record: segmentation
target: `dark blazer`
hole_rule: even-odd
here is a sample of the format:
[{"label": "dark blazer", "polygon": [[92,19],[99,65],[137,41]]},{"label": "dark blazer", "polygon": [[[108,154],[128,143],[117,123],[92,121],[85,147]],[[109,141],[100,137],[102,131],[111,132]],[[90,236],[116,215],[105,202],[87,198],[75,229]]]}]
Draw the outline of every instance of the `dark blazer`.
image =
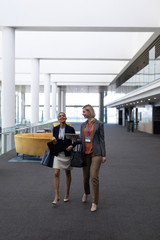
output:
[{"label": "dark blazer", "polygon": [[[104,127],[103,123],[99,121],[96,119],[94,123],[94,126],[92,140],[92,148],[93,152],[95,155],[105,157],[106,155],[105,143],[104,136]],[[85,147],[84,130],[85,126],[86,128],[87,121],[81,124],[80,134],[82,141],[82,147],[84,153],[85,151]]]},{"label": "dark blazer", "polygon": [[[71,140],[66,138],[66,135],[64,138],[63,145],[63,149],[67,149],[66,148],[71,145],[74,147],[76,145],[71,143],[73,142]],[[59,131],[60,127],[60,125],[59,125],[53,128],[53,136],[58,140]],[[66,124],[65,129],[65,133],[75,133],[75,129],[72,127]],[[69,152],[65,150],[64,150],[65,156],[70,156],[71,151]]]}]

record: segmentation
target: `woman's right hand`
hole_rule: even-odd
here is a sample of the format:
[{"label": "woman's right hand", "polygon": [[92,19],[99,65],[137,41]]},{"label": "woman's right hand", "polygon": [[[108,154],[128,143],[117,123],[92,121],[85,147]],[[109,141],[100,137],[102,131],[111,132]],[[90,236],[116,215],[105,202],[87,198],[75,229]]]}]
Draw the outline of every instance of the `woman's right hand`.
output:
[{"label": "woman's right hand", "polygon": [[57,142],[57,140],[53,135],[52,140],[55,145]]},{"label": "woman's right hand", "polygon": [[106,160],[106,157],[102,157],[102,162],[103,164]]}]

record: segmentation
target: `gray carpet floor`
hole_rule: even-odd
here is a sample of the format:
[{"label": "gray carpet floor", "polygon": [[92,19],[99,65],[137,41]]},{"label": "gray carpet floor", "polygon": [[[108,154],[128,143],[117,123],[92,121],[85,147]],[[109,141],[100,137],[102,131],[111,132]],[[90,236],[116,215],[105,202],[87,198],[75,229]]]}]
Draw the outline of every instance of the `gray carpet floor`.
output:
[{"label": "gray carpet floor", "polygon": [[91,197],[86,204],[81,203],[81,198],[83,193],[82,174],[82,170],[74,168],[72,172],[72,181],[70,199],[69,203],[64,203],[63,199],[65,192],[65,173],[61,170],[60,195],[60,200],[58,206],[53,207],[51,203],[54,197],[53,184],[53,170],[47,167],[41,166],[39,162],[9,162],[9,160],[14,158],[16,154],[15,150],[11,151],[6,154],[0,156],[0,240],[94,240],[160,240],[160,137],[138,132],[127,132],[125,127],[114,125],[105,125],[107,157],[107,162],[101,166],[100,175],[100,200],[98,210],[93,213],[90,211],[91,203]]}]

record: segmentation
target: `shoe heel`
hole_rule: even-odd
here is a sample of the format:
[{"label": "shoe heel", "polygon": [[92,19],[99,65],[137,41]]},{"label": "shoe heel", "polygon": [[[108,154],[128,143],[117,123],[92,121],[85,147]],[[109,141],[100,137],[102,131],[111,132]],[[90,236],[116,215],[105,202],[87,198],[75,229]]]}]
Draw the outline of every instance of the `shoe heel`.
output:
[{"label": "shoe heel", "polygon": [[87,200],[88,195],[87,194],[83,194],[82,201],[84,204]]}]

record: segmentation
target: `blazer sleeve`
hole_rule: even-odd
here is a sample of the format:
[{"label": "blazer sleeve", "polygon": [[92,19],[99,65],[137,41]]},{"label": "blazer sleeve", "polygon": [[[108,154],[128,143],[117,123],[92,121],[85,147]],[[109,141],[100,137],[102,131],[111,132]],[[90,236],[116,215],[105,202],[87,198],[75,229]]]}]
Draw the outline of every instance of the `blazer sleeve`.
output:
[{"label": "blazer sleeve", "polygon": [[85,152],[85,148],[84,135],[84,130],[86,123],[87,122],[85,122],[81,124],[80,131],[80,140],[79,138],[78,143],[82,144],[82,151]]},{"label": "blazer sleeve", "polygon": [[103,157],[107,156],[106,155],[105,141],[104,128],[104,124],[100,122],[100,137],[99,135],[100,139],[100,144],[102,156]]}]

